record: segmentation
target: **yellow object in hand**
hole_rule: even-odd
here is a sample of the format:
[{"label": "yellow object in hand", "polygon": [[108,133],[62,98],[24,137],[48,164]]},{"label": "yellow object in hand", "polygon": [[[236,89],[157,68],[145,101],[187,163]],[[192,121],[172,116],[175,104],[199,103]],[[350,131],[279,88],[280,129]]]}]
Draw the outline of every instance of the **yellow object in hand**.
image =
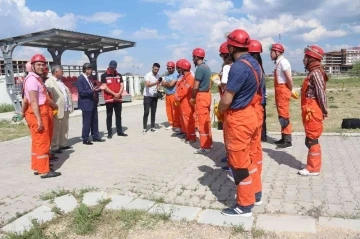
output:
[{"label": "yellow object in hand", "polygon": [[216,103],[214,106],[214,113],[216,116],[219,122],[223,122],[224,120],[224,114],[219,111],[218,108],[218,104],[220,103]]},{"label": "yellow object in hand", "polygon": [[57,115],[58,111],[59,110],[55,109],[54,108],[53,113],[54,116]]},{"label": "yellow object in hand", "polygon": [[294,90],[292,92],[292,96],[291,94],[292,98],[297,99],[299,98],[299,93]]},{"label": "yellow object in hand", "polygon": [[215,84],[219,86],[221,83],[220,79],[220,75],[216,73],[214,74],[210,77],[210,80]]},{"label": "yellow object in hand", "polygon": [[180,104],[180,102],[178,101],[174,101],[174,105],[177,106],[181,105]]}]

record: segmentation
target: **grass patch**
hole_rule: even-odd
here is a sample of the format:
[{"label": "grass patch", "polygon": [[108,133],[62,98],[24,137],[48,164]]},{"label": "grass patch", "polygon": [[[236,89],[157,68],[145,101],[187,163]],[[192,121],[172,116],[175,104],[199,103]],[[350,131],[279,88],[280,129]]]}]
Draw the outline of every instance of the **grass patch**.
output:
[{"label": "grass patch", "polygon": [[25,122],[14,123],[9,121],[3,121],[0,121],[0,142],[5,141],[11,140],[13,139],[22,137],[30,135],[29,134],[29,130],[27,124],[23,123]]},{"label": "grass patch", "polygon": [[[327,89],[337,89],[342,90],[352,88],[360,88],[360,78],[358,77],[351,77],[345,78],[335,77],[331,77],[327,83]],[[297,76],[293,77],[293,84],[295,88],[301,87],[302,84],[305,78],[305,76]],[[273,77],[267,77],[266,80],[266,85],[267,89],[273,89],[274,87],[274,81]]]},{"label": "grass patch", "polygon": [[255,238],[262,238],[266,235],[266,231],[262,229],[256,228],[254,225],[251,230],[252,237]]},{"label": "grass patch", "polygon": [[96,189],[98,188],[91,187],[89,188],[85,188],[78,190],[74,190],[71,194],[76,198],[78,202],[82,202],[84,195],[84,194],[90,192],[98,190]]},{"label": "grass patch", "polygon": [[11,112],[15,111],[15,109],[13,105],[12,104],[2,103],[0,105],[0,113]]},{"label": "grass patch", "polygon": [[68,194],[71,192],[68,190],[62,189],[58,189],[56,190],[52,190],[51,192],[45,193],[41,195],[40,194],[40,199],[44,201],[50,200],[50,202],[53,202],[56,197],[60,197]]},{"label": "grass patch", "polygon": [[25,232],[21,234],[11,233],[6,235],[6,239],[50,239],[50,237],[46,236],[44,230],[46,226],[44,225],[40,225],[35,219],[33,220],[32,221],[32,225],[33,224],[31,229],[26,231]]},{"label": "grass patch", "polygon": [[233,225],[232,228],[232,233],[236,235],[236,234],[240,234],[241,232],[241,234],[245,232],[245,228],[244,228],[243,224],[239,224],[241,225]]},{"label": "grass patch", "polygon": [[[335,132],[339,133],[354,132],[360,132],[360,129],[341,129],[342,120],[345,118],[356,118],[360,116],[360,88],[355,87],[344,91],[338,90],[331,90],[327,91],[329,119],[323,121],[324,132]],[[277,115],[277,111],[276,109],[274,95],[270,94],[267,98],[267,103],[266,110],[267,116],[266,120],[267,130],[270,131],[280,132],[280,126]],[[300,100],[291,99],[291,103],[290,110],[291,118],[290,120],[292,124],[294,132],[303,132],[304,130],[302,122]]]}]

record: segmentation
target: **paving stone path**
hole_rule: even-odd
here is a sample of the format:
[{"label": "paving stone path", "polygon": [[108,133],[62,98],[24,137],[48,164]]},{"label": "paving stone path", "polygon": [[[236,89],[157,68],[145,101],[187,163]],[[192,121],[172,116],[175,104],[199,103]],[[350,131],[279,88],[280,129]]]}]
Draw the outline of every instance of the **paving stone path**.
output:
[{"label": "paving stone path", "polygon": [[[155,201],[161,200],[165,203],[214,210],[218,210],[235,203],[235,190],[234,183],[220,167],[225,165],[219,162],[225,153],[222,141],[222,131],[213,129],[214,142],[212,151],[206,155],[197,155],[193,153],[197,145],[187,145],[162,126],[166,119],[164,101],[158,103],[157,121],[160,127],[158,134],[149,131],[145,136],[141,134],[143,106],[138,102],[123,105],[123,125],[129,135],[127,138],[115,136],[104,143],[97,143],[92,146],[83,145],[80,138],[82,121],[80,116],[71,117],[70,124],[69,142],[74,148],[58,155],[60,160],[54,163],[55,168],[63,174],[61,177],[45,180],[33,175],[30,169],[30,139],[27,137],[7,142],[0,143],[0,151],[2,155],[0,162],[0,220],[2,226],[17,214],[32,210],[44,204],[39,195],[61,188],[68,190],[94,188],[99,192]],[[298,216],[353,218],[360,218],[360,137],[324,136],[320,139],[323,152],[323,171],[319,177],[302,177],[296,174],[301,165],[306,162],[307,150],[304,144],[304,136],[293,136],[294,148],[286,150],[276,150],[274,144],[263,143],[264,152],[263,185],[264,204],[254,209],[255,214],[284,214]],[[99,114],[99,127],[101,132],[106,130],[105,120],[106,114],[102,110]],[[279,137],[273,133],[274,138]]]}]

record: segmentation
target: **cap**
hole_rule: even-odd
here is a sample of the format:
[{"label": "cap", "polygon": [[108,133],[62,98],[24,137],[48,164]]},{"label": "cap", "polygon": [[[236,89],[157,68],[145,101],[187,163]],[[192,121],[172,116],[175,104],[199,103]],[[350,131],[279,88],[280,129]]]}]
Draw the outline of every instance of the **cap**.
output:
[{"label": "cap", "polygon": [[109,64],[110,69],[111,68],[115,68],[113,69],[117,68],[117,62],[115,60],[111,60]]}]

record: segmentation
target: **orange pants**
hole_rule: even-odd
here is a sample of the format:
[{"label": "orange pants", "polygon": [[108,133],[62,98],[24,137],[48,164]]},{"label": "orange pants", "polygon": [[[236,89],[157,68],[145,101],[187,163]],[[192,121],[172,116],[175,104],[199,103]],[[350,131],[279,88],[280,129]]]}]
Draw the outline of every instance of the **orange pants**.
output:
[{"label": "orange pants", "polygon": [[190,105],[189,100],[185,98],[185,99],[182,100],[180,107],[181,107],[181,112],[182,120],[184,127],[184,131],[182,132],[186,133],[186,139],[190,141],[196,141],[195,124],[195,119],[193,116],[194,111],[195,111],[193,106]]},{"label": "orange pants", "polygon": [[321,135],[323,131],[323,115],[321,110],[316,100],[314,99],[306,99],[302,101],[302,118],[306,136],[305,144],[309,149],[307,159],[307,164],[306,169],[310,172],[320,172],[322,160],[321,153],[321,148],[318,140]]},{"label": "orange pants", "polygon": [[282,120],[289,121],[285,127],[284,128],[282,122],[281,124],[281,130],[282,134],[291,135],[292,133],[292,126],[290,122],[290,108],[291,92],[288,87],[284,84],[276,84],[275,87],[275,101],[279,118],[279,120]]},{"label": "orange pants", "polygon": [[169,124],[175,128],[181,128],[180,119],[179,107],[174,105],[175,99],[174,95],[166,95],[166,110],[168,121]]},{"label": "orange pants", "polygon": [[196,97],[196,103],[195,108],[197,119],[198,129],[200,136],[200,148],[205,149],[210,149],[212,145],[211,125],[210,116],[211,95],[210,92],[198,92],[197,96]]},{"label": "orange pants", "polygon": [[256,104],[255,107],[258,123],[255,135],[254,136],[251,141],[250,157],[252,161],[257,167],[260,176],[261,178],[262,166],[262,158],[263,160],[262,154],[262,150],[261,139],[263,120],[263,116],[264,112],[263,108],[261,104]]},{"label": "orange pants", "polygon": [[32,110],[28,110],[25,114],[25,118],[28,124],[30,130],[32,141],[31,152],[32,150],[31,157],[31,168],[41,174],[45,174],[50,171],[49,164],[49,153],[51,138],[50,140],[49,125],[49,109],[48,105],[43,105],[39,107],[41,119],[44,126],[44,130],[38,133],[38,126],[36,117]]},{"label": "orange pants", "polygon": [[[237,185],[237,204],[243,207],[252,206],[255,202],[255,191],[253,178],[257,171],[255,166],[250,159],[250,148],[251,140],[256,132],[258,125],[258,119],[254,107],[250,105],[243,109],[235,110],[228,109],[225,113],[224,122],[224,126],[226,131],[225,136],[225,143],[228,154],[228,163],[233,172],[234,178]],[[238,176],[236,176],[236,172],[238,172]]]}]

